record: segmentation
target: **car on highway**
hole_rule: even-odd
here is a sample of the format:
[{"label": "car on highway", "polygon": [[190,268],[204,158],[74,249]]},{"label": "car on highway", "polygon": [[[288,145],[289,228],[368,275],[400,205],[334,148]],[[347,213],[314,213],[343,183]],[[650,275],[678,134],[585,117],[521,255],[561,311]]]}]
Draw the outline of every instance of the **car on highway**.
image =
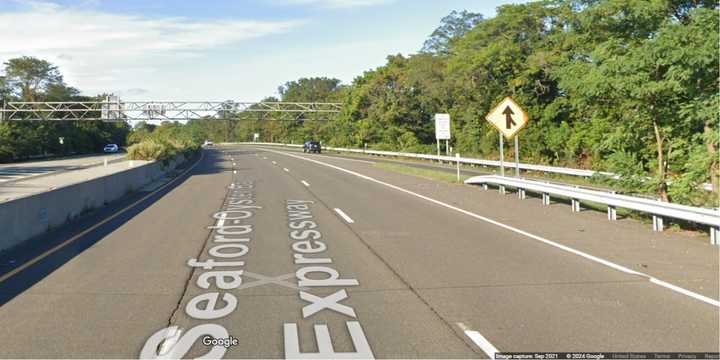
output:
[{"label": "car on highway", "polygon": [[303,152],[313,153],[321,153],[321,146],[320,142],[316,141],[306,141],[303,146]]},{"label": "car on highway", "polygon": [[203,146],[207,147],[208,146],[212,146],[215,144],[210,140],[205,140],[205,143],[204,141]]},{"label": "car on highway", "polygon": [[106,153],[117,153],[119,150],[119,146],[116,144],[108,144],[104,147],[103,151]]}]

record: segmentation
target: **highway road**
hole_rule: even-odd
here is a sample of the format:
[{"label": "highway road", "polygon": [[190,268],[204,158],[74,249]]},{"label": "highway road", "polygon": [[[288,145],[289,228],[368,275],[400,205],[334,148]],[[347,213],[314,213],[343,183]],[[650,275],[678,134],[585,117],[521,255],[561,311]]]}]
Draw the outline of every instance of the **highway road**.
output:
[{"label": "highway road", "polygon": [[16,163],[0,164],[0,187],[5,183],[9,183],[52,174],[60,172],[82,169],[103,164],[105,158],[110,162],[116,161],[123,158],[126,154],[122,153],[114,154],[100,154],[76,156],[66,158],[47,160],[22,162]]},{"label": "highway road", "polygon": [[[380,169],[363,160],[248,146],[231,146],[205,150],[203,158],[171,182],[156,185],[0,257],[0,357],[73,357],[112,358],[201,356],[236,358],[488,358],[499,352],[614,351],[719,352],[720,343],[719,248],[672,232],[655,234],[644,225],[630,220],[609,224],[601,214],[586,211],[574,216],[564,203],[542,208],[536,199],[522,200],[469,186],[442,183]],[[204,345],[208,334],[225,346]]]}]

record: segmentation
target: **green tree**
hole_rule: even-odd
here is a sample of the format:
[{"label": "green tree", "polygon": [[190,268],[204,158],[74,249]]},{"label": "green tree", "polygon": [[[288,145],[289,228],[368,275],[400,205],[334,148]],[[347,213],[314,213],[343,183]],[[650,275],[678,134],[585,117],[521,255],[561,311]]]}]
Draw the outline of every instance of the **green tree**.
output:
[{"label": "green tree", "polygon": [[478,13],[473,13],[466,10],[458,11],[454,10],[449,14],[441,19],[441,24],[430,36],[424,43],[420,52],[435,54],[448,54],[454,42],[461,38],[476,25],[483,20],[483,16]]},{"label": "green tree", "polygon": [[[129,132],[129,126],[126,122],[108,123],[97,121],[2,121],[0,125],[0,161],[10,161],[34,156],[57,155],[97,152],[107,143],[116,143],[122,146]],[[65,84],[58,68],[45,60],[29,57],[21,57],[8,60],[4,65],[4,74],[0,80],[0,97],[4,101],[98,101],[98,97],[81,96],[79,90]],[[63,138],[63,143],[59,143],[59,138]]]},{"label": "green tree", "polygon": [[17,96],[26,101],[38,101],[40,93],[47,91],[49,87],[63,84],[63,80],[57,67],[46,61],[32,57],[23,56],[25,57],[13,58],[4,63],[5,67],[5,82],[12,93]]}]

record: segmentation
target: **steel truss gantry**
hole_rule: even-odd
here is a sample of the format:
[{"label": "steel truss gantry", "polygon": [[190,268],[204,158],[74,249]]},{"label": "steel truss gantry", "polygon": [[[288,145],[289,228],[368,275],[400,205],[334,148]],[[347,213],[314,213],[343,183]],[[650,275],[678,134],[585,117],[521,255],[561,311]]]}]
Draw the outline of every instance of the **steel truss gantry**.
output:
[{"label": "steel truss gantry", "polygon": [[104,101],[84,102],[4,102],[0,111],[0,121],[76,121],[95,120],[110,121],[175,120],[207,119],[220,120],[235,120],[242,119],[299,121],[304,120],[328,120],[340,112],[342,104],[338,103],[298,102],[246,102],[224,101],[220,102],[210,101],[120,101],[118,97],[109,96]]}]

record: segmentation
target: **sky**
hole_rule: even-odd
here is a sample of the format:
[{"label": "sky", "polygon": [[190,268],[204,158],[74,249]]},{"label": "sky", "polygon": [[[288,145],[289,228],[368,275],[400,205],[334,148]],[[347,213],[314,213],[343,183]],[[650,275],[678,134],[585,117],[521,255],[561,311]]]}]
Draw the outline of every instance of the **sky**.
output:
[{"label": "sky", "polygon": [[87,95],[114,93],[123,100],[240,101],[258,101],[268,96],[277,96],[278,86],[301,77],[325,76],[339,79],[347,84],[365,71],[383,65],[388,54],[415,54],[444,16],[455,10],[466,10],[482,14],[486,18],[494,16],[496,6],[517,1],[487,0],[181,0],[0,0],[0,63],[19,56],[36,56],[57,65],[67,84],[77,88]]}]

